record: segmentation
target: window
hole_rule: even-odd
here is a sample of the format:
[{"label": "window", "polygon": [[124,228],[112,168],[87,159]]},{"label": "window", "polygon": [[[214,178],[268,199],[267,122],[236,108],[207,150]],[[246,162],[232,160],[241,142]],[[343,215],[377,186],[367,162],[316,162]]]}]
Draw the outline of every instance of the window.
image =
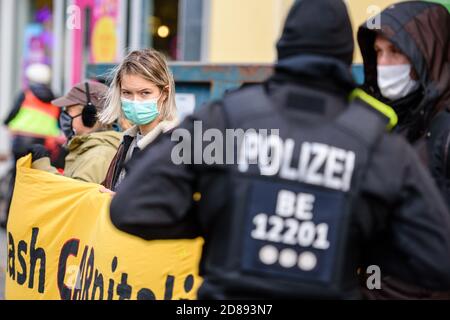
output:
[{"label": "window", "polygon": [[[35,63],[41,63],[51,65],[52,58],[53,34],[52,28],[53,16],[53,8],[51,0],[30,1],[30,9],[27,22],[25,28],[23,53],[23,65],[24,69],[29,65]],[[23,79],[24,84],[27,82]]]},{"label": "window", "polygon": [[[135,23],[141,24],[135,27],[131,27],[130,39],[136,39],[131,41],[131,47],[149,48],[151,47],[164,53],[170,60],[199,61],[201,57],[203,9],[203,0],[142,0],[140,8],[131,8],[129,17],[131,26]],[[137,10],[144,12],[144,16],[140,22],[135,20],[140,14],[136,14]],[[140,40],[138,34],[142,35]],[[138,31],[142,28],[143,32]]]},{"label": "window", "polygon": [[143,1],[144,12],[147,12],[147,16],[144,20],[144,32],[145,36],[143,40],[143,47],[152,47],[166,54],[169,59],[176,60],[178,59],[178,26],[179,4],[179,0],[155,0],[151,1]]}]

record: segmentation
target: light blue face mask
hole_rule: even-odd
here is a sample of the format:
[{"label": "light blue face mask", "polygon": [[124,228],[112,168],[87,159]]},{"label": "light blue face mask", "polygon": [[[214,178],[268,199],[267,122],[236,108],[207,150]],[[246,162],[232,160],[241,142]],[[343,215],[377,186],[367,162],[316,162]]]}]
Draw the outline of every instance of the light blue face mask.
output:
[{"label": "light blue face mask", "polygon": [[133,101],[123,98],[121,100],[122,105],[122,109],[126,118],[132,122],[136,125],[143,125],[148,124],[155,120],[159,115],[158,107],[157,103],[159,98],[143,101]]}]

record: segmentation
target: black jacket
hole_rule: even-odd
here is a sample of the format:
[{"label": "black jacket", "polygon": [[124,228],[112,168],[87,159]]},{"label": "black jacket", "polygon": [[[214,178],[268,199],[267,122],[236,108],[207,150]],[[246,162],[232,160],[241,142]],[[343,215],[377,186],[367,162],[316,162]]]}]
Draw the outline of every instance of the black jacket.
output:
[{"label": "black jacket", "polygon": [[[432,180],[421,164],[412,148],[399,136],[385,134],[377,145],[358,201],[354,209],[355,218],[352,228],[354,243],[359,243],[358,261],[362,266],[379,265],[384,275],[389,274],[403,281],[433,289],[446,290],[450,287],[450,216]],[[229,280],[213,278],[206,262],[209,255],[221,255],[227,247],[225,240],[221,248],[208,246],[210,239],[230,227],[222,220],[230,211],[230,206],[241,204],[230,196],[230,188],[227,182],[227,173],[212,166],[176,165],[171,161],[171,153],[176,143],[171,141],[169,137],[161,137],[160,142],[154,144],[151,152],[143,152],[119,188],[111,206],[111,218],[114,225],[124,231],[148,239],[190,238],[202,235],[206,240],[201,270],[206,282],[200,292],[200,297],[273,297],[273,293],[263,290],[265,279],[260,279],[261,288],[245,293],[245,284],[235,292],[228,292],[233,283]],[[194,121],[201,120],[204,128],[219,128],[223,133],[226,127],[222,104],[217,101],[184,121],[181,127],[193,134]],[[282,110],[288,108],[287,99],[301,85],[295,84],[287,85],[277,80],[267,83],[268,94]],[[319,124],[327,118],[332,119],[345,109],[345,95],[341,95],[336,104],[325,117],[319,116],[315,120]],[[201,195],[201,200],[194,203],[192,195],[198,191]],[[326,97],[331,94],[325,90],[318,93],[318,97]],[[304,110],[294,110],[289,113],[299,116]]]},{"label": "black jacket", "polygon": [[[174,133],[192,137],[197,121],[201,121],[203,130],[216,129],[223,134],[229,128],[279,129],[281,138],[301,143],[305,141],[318,141],[356,151],[358,184],[352,184],[349,211],[334,205],[320,212],[330,219],[336,218],[330,212],[341,214],[336,224],[344,223],[346,228],[330,228],[336,237],[348,239],[332,249],[339,264],[331,263],[320,264],[333,274],[345,274],[336,287],[314,286],[309,282],[296,279],[285,280],[286,274],[299,270],[287,269],[276,276],[268,276],[253,260],[256,251],[247,247],[255,243],[248,238],[252,215],[262,205],[267,205],[277,193],[272,191],[254,194],[251,185],[282,185],[294,189],[305,186],[301,182],[284,179],[280,176],[262,177],[253,165],[244,173],[235,165],[175,164],[174,157],[179,142],[171,140],[172,136],[161,136],[151,149],[141,152],[117,191],[111,205],[111,219],[116,228],[146,239],[163,239],[205,237],[205,242],[200,269],[204,282],[199,292],[199,298],[360,298],[356,272],[358,266],[363,270],[370,265],[379,265],[383,276],[392,276],[401,281],[431,289],[450,290],[450,215],[429,173],[421,164],[415,152],[402,137],[375,130],[374,125],[380,114],[366,109],[374,121],[353,119],[354,126],[362,129],[361,136],[355,135],[350,128],[339,130],[333,125],[349,110],[360,110],[348,105],[348,96],[353,88],[349,63],[352,51],[342,39],[351,39],[351,30],[344,2],[333,0],[306,0],[295,2],[278,48],[280,59],[277,65],[275,76],[262,85],[251,86],[231,93],[188,117]],[[193,144],[190,157],[201,157],[208,144],[199,149]],[[318,16],[311,14],[318,10],[331,19],[321,19],[321,28],[315,28]],[[377,133],[376,140],[365,146],[363,137]],[[336,42],[327,33],[334,31],[339,32]],[[362,169],[360,161],[366,156],[370,159]],[[288,254],[288,264],[292,263],[292,250]],[[324,39],[322,46],[317,47],[317,39]],[[327,194],[331,189],[319,188]],[[272,270],[279,265],[265,268]],[[301,18],[301,27],[296,27]],[[321,205],[330,205],[326,200]],[[317,275],[326,277],[330,273]]]},{"label": "black jacket", "polygon": [[[358,30],[358,40],[364,61],[365,79],[364,88],[371,94],[393,107],[399,116],[399,124],[396,129],[415,145],[422,159],[430,169],[435,180],[450,209],[450,15],[447,9],[439,4],[422,1],[405,1],[386,9],[380,14],[381,28],[375,30],[370,27],[374,22],[364,23]],[[377,83],[377,65],[374,41],[377,34],[381,34],[388,39],[408,57],[419,78],[421,89],[397,101],[388,101],[381,96]]]}]

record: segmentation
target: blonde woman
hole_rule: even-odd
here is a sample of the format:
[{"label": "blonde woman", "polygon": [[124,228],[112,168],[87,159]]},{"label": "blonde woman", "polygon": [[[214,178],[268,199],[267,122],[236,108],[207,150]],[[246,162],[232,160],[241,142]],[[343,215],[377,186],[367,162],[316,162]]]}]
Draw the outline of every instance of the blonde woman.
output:
[{"label": "blonde woman", "polygon": [[166,60],[162,54],[152,49],[131,52],[118,67],[115,71],[114,76],[108,97],[108,107],[100,114],[100,122],[105,123],[112,123],[118,119],[125,118],[134,125],[124,133],[123,140],[110,166],[103,186],[114,192],[127,174],[125,164],[131,160],[136,153],[148,146],[161,134],[173,129],[177,124],[177,119],[175,99],[175,84]]}]

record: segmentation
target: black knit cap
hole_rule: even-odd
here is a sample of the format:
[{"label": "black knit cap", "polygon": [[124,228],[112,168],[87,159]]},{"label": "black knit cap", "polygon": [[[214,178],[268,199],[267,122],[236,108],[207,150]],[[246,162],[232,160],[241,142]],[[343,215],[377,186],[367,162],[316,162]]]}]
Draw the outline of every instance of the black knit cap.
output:
[{"label": "black knit cap", "polygon": [[345,3],[341,0],[297,0],[292,7],[286,20],[282,36],[277,45],[278,55],[279,60],[302,54],[314,54],[334,57],[351,66],[353,58],[354,45],[352,27],[351,23]]}]

